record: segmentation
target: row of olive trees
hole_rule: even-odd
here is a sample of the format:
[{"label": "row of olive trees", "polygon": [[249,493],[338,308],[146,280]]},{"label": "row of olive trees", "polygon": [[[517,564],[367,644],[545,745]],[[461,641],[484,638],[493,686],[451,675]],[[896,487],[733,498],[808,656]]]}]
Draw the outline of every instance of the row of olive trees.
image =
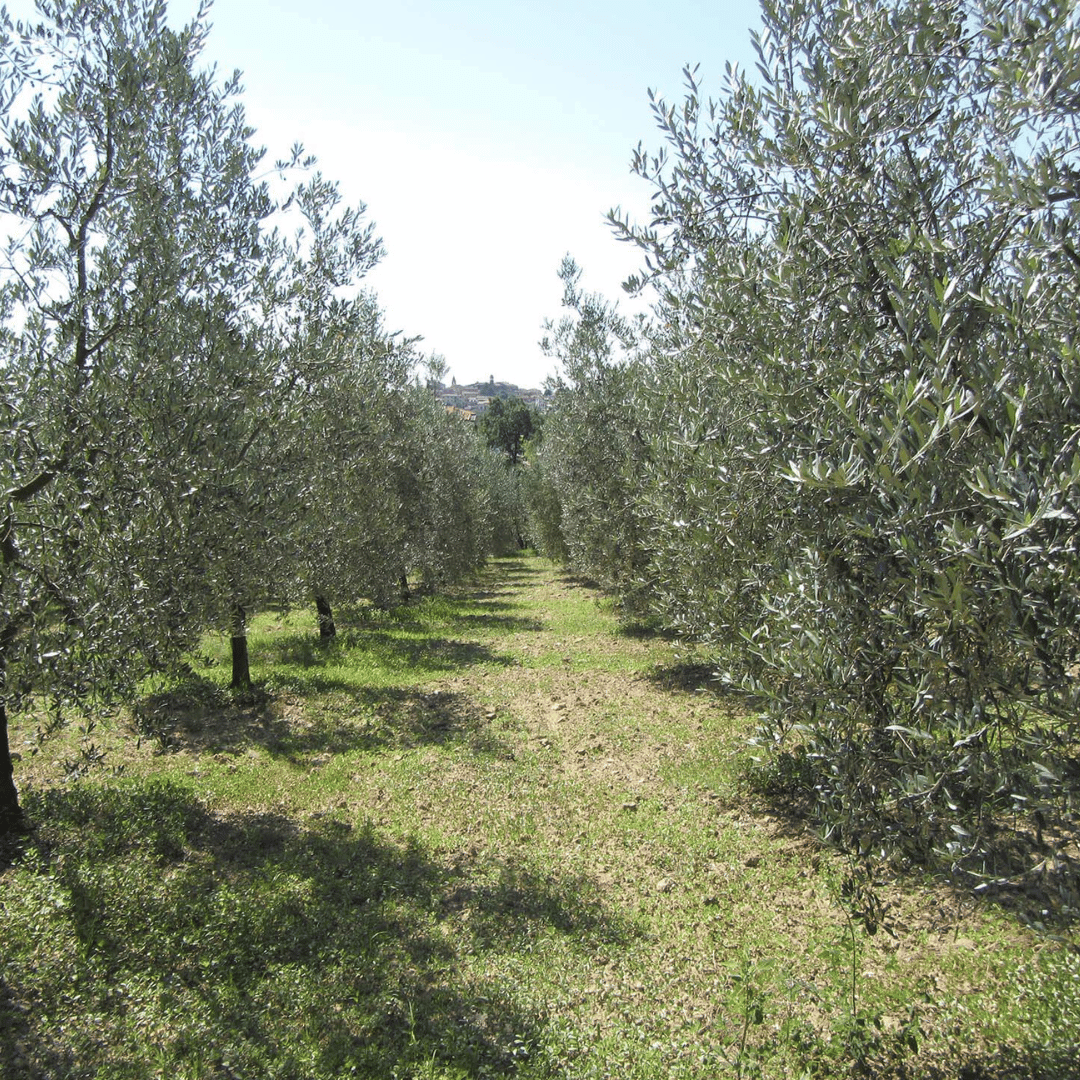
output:
[{"label": "row of olive trees", "polygon": [[709,643],[723,676],[762,698],[774,747],[798,747],[795,762],[832,838],[852,848],[986,859],[1006,812],[1041,809],[1075,791],[1080,621],[1080,374],[1075,339],[1080,263],[1075,238],[1080,208],[1080,33],[1072,7],[1044,0],[802,0],[765,3],[756,77],[730,70],[719,98],[704,100],[692,71],[683,103],[653,103],[666,146],[635,161],[654,193],[649,225],[615,224],[647,254],[642,281],[656,287],[655,319],[628,359],[616,364],[607,353],[625,337],[614,314],[579,296],[555,346],[569,374],[536,476],[571,561],[659,620]]},{"label": "row of olive trees", "polygon": [[418,359],[413,344],[385,331],[378,307],[357,285],[382,253],[363,209],[342,208],[336,187],[315,173],[299,151],[264,174],[233,78],[223,83],[198,64],[208,25],[206,7],[182,30],[171,29],[161,0],[40,0],[38,21],[23,25],[0,13],[0,232],[5,239],[0,294],[0,492],[0,824],[20,817],[8,738],[8,714],[31,707],[58,714],[130,691],[147,670],[161,669],[209,627],[232,632],[235,683],[247,682],[246,614],[270,601],[317,602],[324,633],[332,632],[332,603],[364,596],[385,602],[410,572],[435,581],[477,564],[489,547],[496,510],[483,484],[498,463],[412,380]]},{"label": "row of olive trees", "polygon": [[544,417],[542,413],[519,398],[503,399],[495,398],[478,420],[478,435],[502,462],[503,466],[496,474],[490,488],[499,494],[500,513],[498,534],[495,538],[495,550],[507,554],[529,547],[528,520],[524,491],[525,464],[529,448],[541,438]]}]

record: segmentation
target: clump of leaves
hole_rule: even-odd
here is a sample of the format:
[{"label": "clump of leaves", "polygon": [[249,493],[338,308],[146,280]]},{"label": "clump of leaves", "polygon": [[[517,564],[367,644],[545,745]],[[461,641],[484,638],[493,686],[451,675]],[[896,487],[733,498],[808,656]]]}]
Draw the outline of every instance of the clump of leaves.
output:
[{"label": "clump of leaves", "polygon": [[793,799],[805,798],[813,792],[814,773],[804,747],[797,746],[790,750],[784,749],[771,753],[764,757],[756,757],[747,766],[743,775],[746,786],[753,792],[774,799],[782,798]]}]

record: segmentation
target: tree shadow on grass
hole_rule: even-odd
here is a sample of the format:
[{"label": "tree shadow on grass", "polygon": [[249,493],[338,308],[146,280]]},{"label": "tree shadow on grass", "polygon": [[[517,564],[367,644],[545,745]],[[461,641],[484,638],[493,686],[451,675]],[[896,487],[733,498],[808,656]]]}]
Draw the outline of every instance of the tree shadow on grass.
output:
[{"label": "tree shadow on grass", "polygon": [[1025,819],[1013,824],[1002,815],[993,826],[992,833],[979,860],[957,861],[944,876],[960,896],[974,895],[1005,910],[1020,922],[1041,932],[1053,934],[1074,931],[1080,923],[1080,861],[1074,816],[1056,807],[1044,806],[1038,811],[1039,825]]},{"label": "tree shadow on grass", "polygon": [[514,741],[508,733],[494,730],[489,719],[468,695],[452,691],[425,691],[412,688],[369,689],[351,694],[352,709],[343,712],[334,698],[322,709],[310,711],[306,720],[279,725],[264,745],[272,752],[296,758],[317,753],[368,752],[412,749],[417,747],[456,744],[479,756],[512,758]]},{"label": "tree shadow on grass", "polygon": [[[906,861],[894,860],[889,873],[923,882],[928,875],[952,891],[961,903],[977,899],[1006,911],[1019,923],[1049,934],[1072,933],[1080,922],[1080,863],[1074,819],[1063,803],[1044,804],[1032,815],[1012,819],[1004,813],[985,817],[978,851],[959,858],[934,851],[908,852]],[[820,812],[815,775],[804,752],[780,750],[745,768],[743,783],[760,808],[788,837],[820,836],[826,824]],[[891,817],[880,806],[871,822],[876,829],[902,839],[911,819],[897,815]],[[841,841],[832,845],[841,851],[847,850]]]},{"label": "tree shadow on grass", "polygon": [[359,635],[349,631],[326,643],[311,634],[291,634],[261,639],[251,644],[252,665],[293,665],[307,670],[350,665],[350,654],[359,653],[362,657],[351,657],[375,665],[381,669],[411,677],[454,671],[481,664],[492,664],[508,668],[516,662],[512,655],[497,652],[480,643],[433,636],[411,638],[384,631],[369,631]]},{"label": "tree shadow on grass", "polygon": [[567,587],[573,589],[583,589],[596,592],[602,592],[601,584],[597,580],[584,576],[572,573],[568,571],[562,571],[559,576],[562,583]]},{"label": "tree shadow on grass", "polygon": [[[504,588],[491,588],[484,590],[470,590],[468,597],[468,604],[463,603],[462,607],[473,607],[482,608],[484,612],[505,611],[513,610],[521,605],[500,598],[508,595],[508,590]],[[463,613],[460,618],[468,619],[471,614]]]},{"label": "tree shadow on grass", "polygon": [[506,557],[495,561],[495,565],[500,577],[528,580],[540,575],[543,571],[523,560],[512,557]]},{"label": "tree shadow on grass", "polygon": [[41,824],[14,885],[21,903],[8,906],[7,964],[0,988],[0,1032],[0,1073],[6,1076],[173,1075],[332,1077],[351,1074],[381,1078],[431,1062],[457,1075],[510,1075],[524,1058],[539,1053],[545,1017],[521,1000],[514,980],[486,975],[483,962],[555,934],[583,954],[629,942],[632,931],[590,897],[585,882],[492,864],[467,853],[442,862],[417,842],[395,843],[368,827],[328,818],[304,825],[275,814],[212,815],[182,785],[161,779],[103,786],[79,784],[26,796],[28,813]]},{"label": "tree shadow on grass", "polygon": [[[29,1054],[35,1042],[34,1029],[35,1023],[30,1006],[22,999],[17,987],[12,987],[0,972],[0,1075],[7,1077],[33,1076]],[[60,1049],[54,1053],[52,1067],[56,1075],[70,1076],[75,1065],[69,1054]]]},{"label": "tree shadow on grass", "polygon": [[[413,687],[385,686],[386,682],[459,671],[475,666],[510,668],[518,661],[479,642],[422,634],[411,637],[384,627],[348,628],[329,643],[302,631],[259,636],[249,646],[253,666],[267,675],[252,691],[236,695],[194,671],[169,689],[145,696],[132,711],[137,732],[164,750],[189,749],[236,753],[253,744],[293,758],[308,754],[404,748],[433,743],[463,742],[474,752],[505,756],[511,752],[505,737],[494,731],[478,708],[466,695],[453,693],[430,694]],[[541,629],[539,622],[479,612],[457,616],[473,629],[495,626],[505,630]],[[400,622],[395,613],[386,616]]]},{"label": "tree shadow on grass", "polygon": [[[459,599],[441,597],[438,602],[418,605],[407,604],[387,610],[342,605],[336,618],[339,632],[338,639],[362,648],[366,637],[373,629],[429,632],[434,625],[447,632],[473,624],[480,618],[496,619],[500,614],[520,610],[520,603],[500,598],[511,594],[506,588],[478,592],[470,591],[467,598]],[[505,616],[508,629],[517,629],[519,622],[526,623],[532,621]]]},{"label": "tree shadow on grass", "polygon": [[462,616],[455,621],[454,628],[473,632],[495,630],[506,633],[540,632],[546,629],[545,624],[538,619],[490,614],[486,612],[480,612],[475,614]]},{"label": "tree shadow on grass", "polygon": [[191,750],[214,753],[241,753],[249,747],[260,747],[272,754],[299,762],[312,755],[403,750],[428,745],[460,744],[476,755],[505,757],[513,755],[510,735],[493,729],[490,720],[468,695],[451,691],[427,691],[417,688],[357,686],[354,682],[306,671],[294,677],[276,677],[272,693],[258,687],[240,697],[210,681],[193,676],[170,690],[144,697],[135,708],[134,719],[141,738],[152,739],[161,751]]},{"label": "tree shadow on grass", "polygon": [[615,632],[617,636],[637,640],[648,641],[653,640],[676,641],[680,639],[679,632],[639,620],[632,620],[620,623]]},{"label": "tree shadow on grass", "polygon": [[956,1074],[959,1080],[1075,1080],[1080,1059],[1080,1044],[1075,1037],[1057,1046],[1031,1045],[1020,1047],[1011,1047],[973,1056],[962,1064]]},{"label": "tree shadow on grass", "polygon": [[648,672],[647,678],[659,688],[670,691],[674,690],[689,691],[707,690],[719,696],[723,688],[717,677],[714,666],[707,663],[686,662],[667,665],[658,665]]}]

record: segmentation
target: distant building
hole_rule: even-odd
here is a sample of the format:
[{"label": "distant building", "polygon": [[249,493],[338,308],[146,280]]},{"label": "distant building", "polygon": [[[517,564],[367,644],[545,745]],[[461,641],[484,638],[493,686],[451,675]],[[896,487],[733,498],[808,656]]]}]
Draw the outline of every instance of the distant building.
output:
[{"label": "distant building", "polygon": [[473,413],[475,418],[487,409],[494,398],[519,398],[528,405],[541,411],[546,410],[550,402],[539,389],[523,388],[511,383],[499,382],[491,379],[483,382],[461,385],[452,380],[450,387],[439,385],[435,392],[437,399],[445,406],[459,410]]}]

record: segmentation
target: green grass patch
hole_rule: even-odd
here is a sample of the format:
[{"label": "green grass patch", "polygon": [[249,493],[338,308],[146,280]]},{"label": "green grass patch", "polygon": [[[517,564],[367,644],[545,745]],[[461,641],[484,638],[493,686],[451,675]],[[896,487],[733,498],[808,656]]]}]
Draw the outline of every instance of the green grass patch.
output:
[{"label": "green grass patch", "polygon": [[[207,639],[183,682],[152,686],[131,715],[102,718],[92,735],[70,730],[31,755],[32,723],[14,729],[18,775],[34,832],[0,864],[0,1077],[519,1077],[534,1080],[622,1077],[1065,1077],[1074,1076],[1080,997],[1073,927],[1039,928],[1030,908],[979,901],[945,882],[910,878],[866,881],[859,868],[813,844],[792,806],[768,798],[790,787],[784,775],[744,782],[750,716],[714,692],[693,651],[647,633],[622,634],[609,604],[538,559],[501,560],[469,587],[389,611],[337,611],[339,638],[320,643],[313,612],[265,613],[252,622],[253,693],[229,692],[227,640]],[[67,769],[91,736],[104,766]]]}]

